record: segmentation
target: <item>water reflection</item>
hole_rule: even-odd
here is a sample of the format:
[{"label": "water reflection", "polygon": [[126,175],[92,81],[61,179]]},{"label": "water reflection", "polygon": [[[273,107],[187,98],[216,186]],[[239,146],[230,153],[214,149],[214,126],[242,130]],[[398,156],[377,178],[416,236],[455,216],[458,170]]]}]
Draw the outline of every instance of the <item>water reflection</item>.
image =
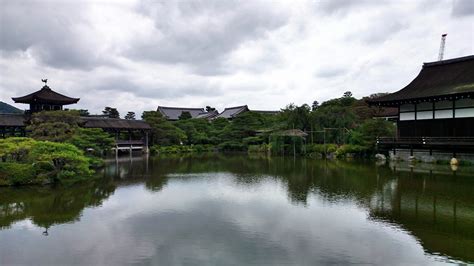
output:
[{"label": "water reflection", "polygon": [[[0,264],[13,262],[43,264],[62,264],[76,258],[82,264],[222,264],[336,264],[359,263],[391,264],[396,263],[425,264],[455,260],[474,262],[474,178],[470,169],[460,168],[454,174],[449,168],[430,166],[413,168],[408,165],[377,166],[373,163],[316,161],[312,160],[221,155],[155,158],[124,158],[117,162],[111,160],[99,174],[102,178],[97,181],[72,188],[30,188],[0,190],[0,227]],[[21,260],[14,257],[18,237],[35,240],[40,230],[25,233],[20,222],[27,219],[51,236],[56,236],[55,241],[46,243],[51,260],[38,260],[27,256]],[[46,252],[38,247],[27,245],[23,249],[33,252]],[[85,237],[85,231],[94,233]],[[69,222],[67,227],[57,226]],[[76,242],[73,247],[66,243]]]}]

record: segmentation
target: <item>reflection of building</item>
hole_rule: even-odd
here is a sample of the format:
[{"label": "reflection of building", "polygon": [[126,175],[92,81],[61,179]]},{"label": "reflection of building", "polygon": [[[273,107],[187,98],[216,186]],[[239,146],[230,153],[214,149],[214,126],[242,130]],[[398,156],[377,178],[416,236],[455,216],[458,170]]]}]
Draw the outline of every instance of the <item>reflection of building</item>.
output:
[{"label": "reflection of building", "polygon": [[421,71],[414,80],[401,90],[369,101],[369,104],[384,107],[398,107],[398,119],[397,123],[398,131],[396,139],[380,139],[380,146],[388,148],[407,148],[412,149],[439,150],[453,152],[474,151],[474,55],[424,64]]},{"label": "reflection of building", "polygon": [[468,172],[464,174],[450,171],[442,171],[436,169],[419,172],[414,169],[403,168],[400,172],[395,168],[394,172],[397,177],[384,184],[379,191],[372,196],[369,206],[371,217],[378,220],[388,221],[399,225],[417,238],[428,252],[434,254],[441,254],[465,261],[474,261],[474,253],[469,251],[474,249],[474,212],[473,181]]}]

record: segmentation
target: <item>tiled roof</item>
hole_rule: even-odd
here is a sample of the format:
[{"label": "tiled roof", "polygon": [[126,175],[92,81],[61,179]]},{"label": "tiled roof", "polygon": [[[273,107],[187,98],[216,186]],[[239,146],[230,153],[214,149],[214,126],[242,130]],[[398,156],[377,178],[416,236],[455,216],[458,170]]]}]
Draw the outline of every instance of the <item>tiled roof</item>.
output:
[{"label": "tiled roof", "polygon": [[81,117],[82,121],[84,122],[83,127],[87,128],[91,128],[114,129],[140,129],[147,130],[151,128],[149,124],[142,120],[134,120],[120,119],[112,118],[90,117]]},{"label": "tiled roof", "polygon": [[52,90],[46,85],[41,89],[25,96],[11,98],[17,103],[31,103],[35,102],[40,103],[54,103],[64,105],[77,103],[81,99],[77,98],[72,98],[58,93]]},{"label": "tiled roof", "polygon": [[0,114],[0,126],[18,127],[22,127],[26,125],[24,123],[25,119],[25,116],[22,114]]},{"label": "tiled roof", "polygon": [[223,112],[222,112],[214,118],[220,118],[220,117],[228,119],[231,119],[244,112],[249,111],[247,104],[242,106],[239,106],[227,108],[225,108]]},{"label": "tiled roof", "polygon": [[394,93],[367,101],[372,105],[393,106],[397,106],[404,102],[430,99],[451,98],[455,96],[474,95],[474,55],[464,57],[428,63],[424,63],[423,68],[415,79],[404,88]]},{"label": "tiled roof", "polygon": [[199,114],[206,113],[204,109],[205,108],[194,108],[172,107],[158,106],[157,112],[158,111],[169,120],[179,120],[179,118],[183,112],[188,112],[190,113],[192,118],[196,118]]},{"label": "tiled roof", "polygon": [[196,118],[200,118],[209,119],[213,118],[219,114],[217,110],[213,110],[215,111],[201,113],[197,116],[196,117]]}]

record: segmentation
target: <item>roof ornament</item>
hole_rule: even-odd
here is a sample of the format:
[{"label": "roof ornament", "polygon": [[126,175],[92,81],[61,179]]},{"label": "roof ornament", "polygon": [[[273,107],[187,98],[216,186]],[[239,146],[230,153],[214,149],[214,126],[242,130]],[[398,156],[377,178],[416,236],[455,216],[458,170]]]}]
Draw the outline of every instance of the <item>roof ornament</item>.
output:
[{"label": "roof ornament", "polygon": [[48,79],[41,79],[41,81],[45,83],[45,87],[47,84]]},{"label": "roof ornament", "polygon": [[444,57],[445,44],[446,40],[447,33],[443,34],[442,33],[441,38],[440,49],[439,50],[438,61],[442,61]]}]

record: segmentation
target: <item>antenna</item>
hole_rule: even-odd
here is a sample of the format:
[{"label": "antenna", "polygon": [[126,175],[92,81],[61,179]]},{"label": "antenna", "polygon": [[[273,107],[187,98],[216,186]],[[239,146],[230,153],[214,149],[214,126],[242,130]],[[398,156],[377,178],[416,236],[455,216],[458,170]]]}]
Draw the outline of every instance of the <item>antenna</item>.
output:
[{"label": "antenna", "polygon": [[445,45],[447,33],[441,35],[441,40],[439,52],[438,61],[444,60],[443,59],[444,55]]}]

